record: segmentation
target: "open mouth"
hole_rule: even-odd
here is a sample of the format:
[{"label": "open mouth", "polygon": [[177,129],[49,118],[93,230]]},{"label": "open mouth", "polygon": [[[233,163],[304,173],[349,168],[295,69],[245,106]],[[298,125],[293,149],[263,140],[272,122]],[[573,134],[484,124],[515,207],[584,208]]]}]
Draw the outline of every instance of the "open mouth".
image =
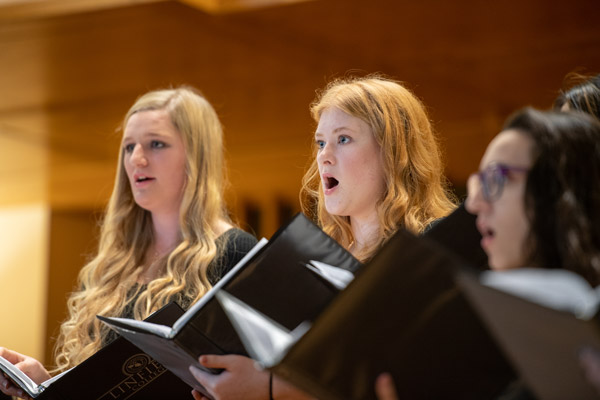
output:
[{"label": "open mouth", "polygon": [[494,231],[491,229],[487,229],[482,232],[482,237],[487,238],[493,238],[494,236]]},{"label": "open mouth", "polygon": [[137,182],[135,183],[143,182],[155,179],[153,178],[152,178],[144,176],[140,176],[138,177],[137,177],[135,181]]},{"label": "open mouth", "polygon": [[331,189],[335,187],[339,184],[338,180],[332,177],[326,177],[324,181],[325,188],[327,189]]}]

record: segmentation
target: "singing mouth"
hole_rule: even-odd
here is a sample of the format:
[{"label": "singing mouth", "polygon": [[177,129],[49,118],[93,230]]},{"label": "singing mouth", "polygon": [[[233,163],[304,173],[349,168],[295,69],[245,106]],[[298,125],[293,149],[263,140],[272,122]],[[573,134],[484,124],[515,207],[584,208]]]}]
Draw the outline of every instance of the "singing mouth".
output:
[{"label": "singing mouth", "polygon": [[331,189],[335,187],[339,184],[339,181],[336,179],[332,177],[325,177],[324,184],[326,189]]},{"label": "singing mouth", "polygon": [[139,176],[135,176],[134,179],[136,183],[144,182],[147,181],[152,180],[155,178],[148,177],[144,175],[137,175]]},{"label": "singing mouth", "polygon": [[480,233],[483,238],[490,238],[494,237],[495,232],[490,228],[484,227],[486,228],[481,228],[479,229]]}]

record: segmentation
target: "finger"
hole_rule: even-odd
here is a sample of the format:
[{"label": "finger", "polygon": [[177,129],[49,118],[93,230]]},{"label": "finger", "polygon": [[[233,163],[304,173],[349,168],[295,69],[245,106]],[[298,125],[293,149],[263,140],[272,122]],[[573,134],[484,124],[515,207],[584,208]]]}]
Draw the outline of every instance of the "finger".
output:
[{"label": "finger", "polygon": [[210,398],[206,397],[199,392],[194,390],[193,392],[192,390],[192,394],[195,400],[211,400]]},{"label": "finger", "polygon": [[201,355],[199,359],[200,364],[208,368],[218,368],[227,369],[232,363],[236,356],[228,355]]},{"label": "finger", "polygon": [[377,396],[378,400],[396,400],[398,399],[394,385],[392,377],[389,373],[380,374],[376,380],[375,389]]},{"label": "finger", "polygon": [[1,347],[0,348],[0,355],[8,361],[13,364],[17,364],[19,362],[23,360],[23,356],[20,354],[11,350]]},{"label": "finger", "polygon": [[[4,394],[10,394],[8,391],[12,389],[13,390],[17,390],[11,388],[15,386],[13,384],[12,382],[6,375],[2,374],[0,376],[0,388]],[[13,394],[11,394],[11,395],[15,395]]]},{"label": "finger", "polygon": [[203,387],[208,388],[212,388],[214,382],[215,376],[198,368],[194,366],[190,366],[189,369],[190,372],[194,377]]},{"label": "finger", "polygon": [[4,374],[0,374],[0,392],[10,396],[15,396],[24,399],[30,399],[29,395],[26,395],[24,391],[16,385]]},{"label": "finger", "polygon": [[21,389],[11,384],[9,384],[6,388],[2,387],[0,391],[5,394],[9,396],[13,396],[21,398],[27,398],[24,391]]}]

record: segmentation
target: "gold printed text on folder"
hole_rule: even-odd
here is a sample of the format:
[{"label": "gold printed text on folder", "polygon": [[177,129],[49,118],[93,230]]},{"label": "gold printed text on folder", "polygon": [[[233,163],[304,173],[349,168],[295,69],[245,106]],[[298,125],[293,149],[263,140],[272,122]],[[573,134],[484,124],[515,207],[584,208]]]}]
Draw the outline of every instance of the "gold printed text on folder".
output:
[{"label": "gold printed text on folder", "polygon": [[122,370],[127,377],[120,382],[99,398],[97,400],[125,400],[140,390],[145,386],[160,376],[166,371],[165,367],[144,353],[140,353],[129,358],[123,365]]}]

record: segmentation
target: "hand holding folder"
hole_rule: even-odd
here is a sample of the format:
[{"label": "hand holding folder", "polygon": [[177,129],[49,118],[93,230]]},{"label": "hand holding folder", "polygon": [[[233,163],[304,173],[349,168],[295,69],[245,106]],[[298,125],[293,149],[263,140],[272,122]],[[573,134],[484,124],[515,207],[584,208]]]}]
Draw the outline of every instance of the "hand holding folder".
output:
[{"label": "hand holding folder", "polygon": [[[30,397],[39,400],[125,400],[163,398],[185,398],[189,396],[189,387],[171,373],[166,368],[123,338],[118,338],[75,367],[38,385],[8,361],[0,358],[0,370],[5,374]],[[175,303],[170,303],[150,316],[147,321],[170,324],[183,314],[183,310]]]}]

